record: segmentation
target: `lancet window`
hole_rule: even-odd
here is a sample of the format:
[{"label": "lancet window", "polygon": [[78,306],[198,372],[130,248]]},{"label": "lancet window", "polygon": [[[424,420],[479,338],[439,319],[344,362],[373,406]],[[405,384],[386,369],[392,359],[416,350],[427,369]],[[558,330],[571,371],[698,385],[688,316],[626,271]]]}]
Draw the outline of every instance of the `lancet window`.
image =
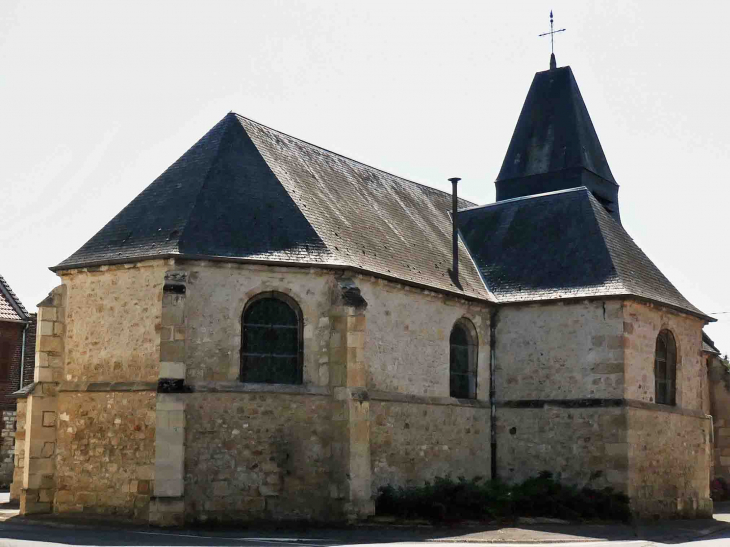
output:
[{"label": "lancet window", "polygon": [[450,397],[472,399],[476,398],[477,378],[477,339],[476,330],[469,319],[462,318],[455,323],[452,329],[450,337]]},{"label": "lancet window", "polygon": [[655,402],[659,404],[672,405],[676,405],[676,364],[677,356],[676,345],[674,337],[669,330],[662,330],[657,337],[655,355]]}]

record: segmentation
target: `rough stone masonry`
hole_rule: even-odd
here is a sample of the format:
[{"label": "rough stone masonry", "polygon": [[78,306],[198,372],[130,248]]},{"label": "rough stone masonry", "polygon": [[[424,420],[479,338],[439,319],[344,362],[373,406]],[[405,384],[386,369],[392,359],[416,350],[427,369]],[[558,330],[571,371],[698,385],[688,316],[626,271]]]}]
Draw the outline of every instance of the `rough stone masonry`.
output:
[{"label": "rough stone masonry", "polygon": [[[619,299],[515,305],[496,310],[488,303],[450,296],[357,273],[207,261],[166,259],[59,272],[63,282],[40,306],[35,383],[19,395],[16,466],[13,496],[20,496],[22,514],[79,512],[115,515],[165,525],[214,520],[301,519],[323,521],[362,519],[374,513],[374,498],[380,486],[418,484],[438,476],[491,476],[492,402],[495,410],[496,469],[501,478],[518,481],[548,468],[570,483],[614,487],[629,494],[636,515],[700,516],[712,513],[708,487],[710,421],[702,411],[698,346],[701,321],[661,307]],[[301,307],[304,377],[302,385],[248,384],[239,381],[242,312],[250,298],[271,290],[286,295]],[[665,326],[677,333],[681,358],[678,376],[681,406],[667,409],[646,400],[644,385],[651,382],[652,338]],[[465,400],[449,397],[449,334],[455,322],[464,317],[476,326],[477,346],[477,398]],[[490,401],[490,368],[495,374],[496,399]]]}]

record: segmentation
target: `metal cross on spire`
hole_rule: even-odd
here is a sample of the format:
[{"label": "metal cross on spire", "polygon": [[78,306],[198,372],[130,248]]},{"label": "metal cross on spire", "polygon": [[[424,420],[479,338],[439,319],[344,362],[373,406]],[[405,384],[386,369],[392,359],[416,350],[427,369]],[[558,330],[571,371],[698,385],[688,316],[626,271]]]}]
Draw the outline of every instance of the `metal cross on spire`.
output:
[{"label": "metal cross on spire", "polygon": [[550,32],[547,32],[539,35],[539,37],[550,35],[551,41],[551,51],[550,68],[551,70],[556,68],[556,61],[554,53],[554,34],[565,31],[565,28],[557,30],[553,30],[553,13],[551,9],[550,16],[550,24],[551,28]]}]

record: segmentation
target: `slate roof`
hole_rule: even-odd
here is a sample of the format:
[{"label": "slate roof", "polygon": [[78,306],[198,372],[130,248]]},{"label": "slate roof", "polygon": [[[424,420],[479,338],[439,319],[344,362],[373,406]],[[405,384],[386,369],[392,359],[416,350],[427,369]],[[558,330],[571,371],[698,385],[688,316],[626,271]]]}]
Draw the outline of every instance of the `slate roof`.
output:
[{"label": "slate roof", "polygon": [[500,171],[496,181],[497,201],[519,197],[584,186],[588,187],[611,213],[613,217],[620,221],[618,202],[618,185],[614,178],[572,71],[569,66],[536,73],[521,111]]},{"label": "slate roof", "polygon": [[703,344],[702,351],[705,352],[714,354],[719,355],[720,353],[710,345],[703,341]]},{"label": "slate roof", "polygon": [[513,302],[611,296],[636,296],[712,320],[687,301],[638,247],[620,225],[586,187],[506,200],[480,207],[460,199],[460,287],[455,286],[450,277],[451,247],[450,195],[379,170],[295,138],[231,112],[84,245],[52,270],[164,257],[201,258],[262,261],[281,264],[352,268],[397,280],[493,302]]},{"label": "slate roof", "polygon": [[29,321],[29,316],[27,310],[2,276],[0,274],[0,321]]},{"label": "slate roof", "polygon": [[702,351],[713,354],[720,355],[720,352],[715,345],[713,340],[703,331],[702,334],[702,340],[703,344]]},{"label": "slate roof", "polygon": [[[453,284],[447,271],[451,266],[451,195],[396,176],[313,145],[231,112],[75,253],[55,267],[54,271],[78,267],[168,256],[215,257],[317,265],[347,266],[417,284],[493,301],[464,245],[460,243],[460,288]],[[458,203],[461,208],[475,205],[463,199]]]},{"label": "slate roof", "polygon": [[502,201],[491,205],[468,209],[460,213],[460,231],[488,287],[499,302],[512,302],[607,296],[633,296],[670,306],[710,320],[708,316],[688,302],[640,249],[618,222],[613,219],[585,187]]},{"label": "slate roof", "polygon": [[571,68],[568,66],[536,73],[521,112],[511,141],[496,181],[512,179],[560,170],[573,167],[582,167],[615,184],[613,176]]}]

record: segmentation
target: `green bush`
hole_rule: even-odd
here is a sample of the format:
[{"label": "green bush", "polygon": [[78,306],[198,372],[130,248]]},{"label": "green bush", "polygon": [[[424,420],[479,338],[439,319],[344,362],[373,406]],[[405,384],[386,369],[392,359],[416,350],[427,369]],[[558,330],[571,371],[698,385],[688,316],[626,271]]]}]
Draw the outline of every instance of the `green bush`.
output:
[{"label": "green bush", "polygon": [[628,520],[630,516],[627,496],[608,488],[598,490],[585,486],[581,488],[562,484],[554,479],[551,473],[544,472],[517,485],[508,485],[497,480],[489,481],[479,477],[469,480],[459,477],[456,481],[448,477],[436,477],[434,481],[417,487],[401,487],[385,486],[380,489],[376,502],[376,512],[380,515],[389,515],[405,518],[424,518],[434,521],[457,520],[507,520],[519,517],[548,517],[572,520],[600,519],[607,520]]}]

